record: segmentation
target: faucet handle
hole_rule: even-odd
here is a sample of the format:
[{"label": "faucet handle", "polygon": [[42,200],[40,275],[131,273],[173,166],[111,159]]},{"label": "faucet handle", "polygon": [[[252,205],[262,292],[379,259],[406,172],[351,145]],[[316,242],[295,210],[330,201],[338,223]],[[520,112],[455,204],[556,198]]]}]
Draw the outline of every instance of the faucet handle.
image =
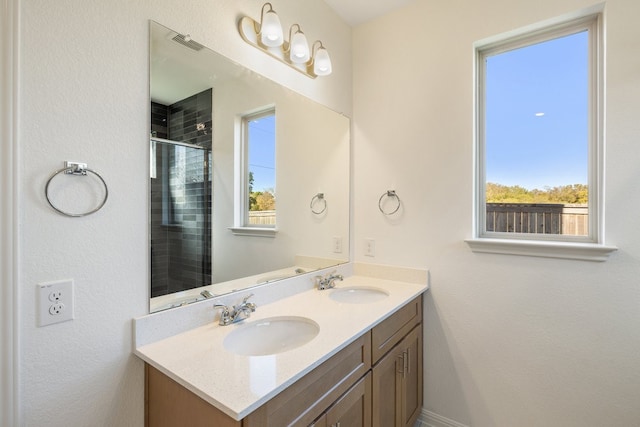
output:
[{"label": "faucet handle", "polygon": [[255,295],[252,293],[244,298],[242,304],[244,306],[250,310],[251,312],[255,312],[257,306],[256,304],[251,302],[247,302],[249,298],[253,297]]},{"label": "faucet handle", "polygon": [[216,309],[221,309],[223,314],[228,313],[229,311],[229,307],[223,304],[214,304],[213,308]]}]

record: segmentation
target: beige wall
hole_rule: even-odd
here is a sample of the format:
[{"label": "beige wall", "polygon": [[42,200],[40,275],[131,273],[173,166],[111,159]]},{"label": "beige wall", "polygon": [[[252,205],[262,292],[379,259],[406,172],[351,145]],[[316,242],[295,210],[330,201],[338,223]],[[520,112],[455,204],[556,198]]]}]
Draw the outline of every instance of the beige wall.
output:
[{"label": "beige wall", "polygon": [[[143,365],[132,353],[132,318],[148,313],[148,270],[147,203],[149,110],[148,97],[148,20],[152,19],[181,32],[190,34],[194,39],[338,111],[351,112],[351,31],[324,3],[314,0],[284,1],[276,9],[284,25],[299,22],[309,37],[322,39],[332,55],[335,73],[325,79],[311,80],[242,42],[235,25],[241,15],[259,16],[262,2],[243,0],[135,0],[88,1],[84,0],[13,0],[20,10],[19,31],[19,124],[17,146],[21,160],[16,176],[18,181],[19,225],[18,302],[20,426],[143,426]],[[102,211],[85,218],[65,218],[48,207],[42,193],[46,180],[65,160],[84,161],[104,177],[111,193]],[[75,321],[40,328],[36,327],[36,285],[41,282],[69,278],[75,279]]]},{"label": "beige wall", "polygon": [[[594,5],[589,0],[540,0],[430,1],[416,0],[405,8],[354,29],[354,80],[355,260],[372,261],[364,255],[364,239],[376,239],[376,262],[430,268],[431,289],[425,301],[425,406],[435,421],[439,416],[474,427],[507,426],[628,426],[640,424],[640,284],[640,236],[636,213],[640,207],[640,151],[638,145],[640,106],[640,3],[635,0],[611,0],[606,3],[606,242],[620,248],[609,261],[602,263],[472,253],[462,239],[471,237],[472,218],[473,82],[473,42]],[[401,213],[390,220],[377,212],[377,200],[386,189],[395,189],[404,202]]]}]

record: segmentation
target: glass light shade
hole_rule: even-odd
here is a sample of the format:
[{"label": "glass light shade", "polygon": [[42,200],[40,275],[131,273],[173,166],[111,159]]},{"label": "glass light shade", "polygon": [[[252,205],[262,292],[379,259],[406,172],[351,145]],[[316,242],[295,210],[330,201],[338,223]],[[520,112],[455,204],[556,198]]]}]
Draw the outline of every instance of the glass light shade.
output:
[{"label": "glass light shade", "polygon": [[271,47],[277,47],[283,45],[283,33],[279,18],[275,11],[272,10],[265,13],[263,19],[261,26],[261,40],[264,45]]},{"label": "glass light shade", "polygon": [[295,33],[292,37],[290,44],[290,60],[295,63],[304,63],[308,61],[310,57],[309,46],[306,37],[301,31]]},{"label": "glass light shade", "polygon": [[331,74],[332,70],[332,66],[330,58],[327,50],[323,46],[316,51],[314,58],[314,73],[319,76],[325,76]]}]

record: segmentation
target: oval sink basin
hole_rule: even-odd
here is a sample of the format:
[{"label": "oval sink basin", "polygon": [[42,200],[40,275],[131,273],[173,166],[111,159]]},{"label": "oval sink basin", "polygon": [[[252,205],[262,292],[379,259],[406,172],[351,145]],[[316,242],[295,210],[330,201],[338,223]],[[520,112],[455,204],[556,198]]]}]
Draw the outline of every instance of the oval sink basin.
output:
[{"label": "oval sink basin", "polygon": [[384,290],[371,287],[348,287],[344,288],[340,288],[331,290],[330,298],[337,302],[355,304],[363,304],[370,303],[382,300],[388,297],[390,295]]},{"label": "oval sink basin", "polygon": [[302,317],[289,317],[273,317],[248,323],[229,333],[223,341],[223,345],[227,350],[236,354],[247,356],[259,356],[276,354],[291,350],[309,342],[318,334],[320,329],[318,324],[312,320]]}]

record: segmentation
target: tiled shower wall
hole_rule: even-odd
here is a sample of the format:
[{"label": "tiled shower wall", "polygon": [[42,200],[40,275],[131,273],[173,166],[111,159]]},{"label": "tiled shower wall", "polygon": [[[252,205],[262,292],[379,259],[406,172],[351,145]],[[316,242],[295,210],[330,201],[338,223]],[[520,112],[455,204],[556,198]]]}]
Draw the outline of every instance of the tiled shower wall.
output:
[{"label": "tiled shower wall", "polygon": [[152,297],[205,285],[211,282],[211,164],[212,128],[212,90],[210,89],[168,106],[151,102],[151,135],[164,139],[183,142],[207,148],[206,150],[182,147],[166,143],[156,143],[156,178],[151,179],[151,248],[152,254],[151,269]]}]

